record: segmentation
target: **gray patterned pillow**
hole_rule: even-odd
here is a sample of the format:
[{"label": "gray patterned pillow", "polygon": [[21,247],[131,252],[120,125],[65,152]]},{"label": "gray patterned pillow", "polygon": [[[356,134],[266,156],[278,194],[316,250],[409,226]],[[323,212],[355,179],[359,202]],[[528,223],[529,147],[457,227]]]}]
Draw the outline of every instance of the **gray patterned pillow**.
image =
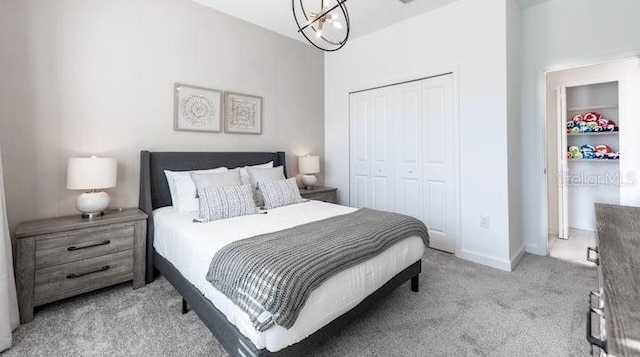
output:
[{"label": "gray patterned pillow", "polygon": [[197,190],[200,209],[200,215],[199,222],[208,222],[222,219],[254,214],[257,212],[253,198],[253,191],[250,184],[241,186],[213,187],[204,187]]},{"label": "gray patterned pillow", "polygon": [[304,201],[301,197],[295,178],[290,178],[290,179],[271,181],[259,181],[258,186],[264,199],[265,209],[270,209],[282,206],[300,203]]},{"label": "gray patterned pillow", "polygon": [[259,188],[258,183],[264,181],[268,181],[283,180],[285,179],[283,166],[279,166],[274,168],[247,168],[251,182],[253,186],[254,192],[254,199],[257,206],[262,207],[264,204],[264,200],[261,193]]}]

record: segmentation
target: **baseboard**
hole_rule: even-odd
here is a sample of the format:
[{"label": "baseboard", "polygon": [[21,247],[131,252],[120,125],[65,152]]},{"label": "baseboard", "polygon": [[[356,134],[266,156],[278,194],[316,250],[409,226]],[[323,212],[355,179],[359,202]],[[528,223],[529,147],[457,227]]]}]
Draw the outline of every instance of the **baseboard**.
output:
[{"label": "baseboard", "polygon": [[522,245],[518,250],[514,257],[512,257],[510,258],[511,262],[511,266],[510,267],[512,272],[514,270],[521,260],[525,253],[525,245]]},{"label": "baseboard", "polygon": [[505,259],[501,259],[484,254],[463,249],[461,249],[457,255],[459,258],[467,260],[484,265],[501,270],[506,271],[512,271],[512,265],[510,261]]},{"label": "baseboard", "polygon": [[547,252],[542,252],[540,246],[531,244],[525,244],[525,252],[536,255],[542,256],[546,256],[547,254]]}]

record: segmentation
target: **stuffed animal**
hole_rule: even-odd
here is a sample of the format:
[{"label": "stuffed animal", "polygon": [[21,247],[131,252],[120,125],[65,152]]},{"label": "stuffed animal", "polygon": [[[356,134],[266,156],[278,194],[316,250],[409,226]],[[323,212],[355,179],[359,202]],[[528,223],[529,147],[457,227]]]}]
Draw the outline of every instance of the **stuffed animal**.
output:
[{"label": "stuffed animal", "polygon": [[585,131],[588,132],[596,132],[598,127],[597,123],[594,121],[590,122],[587,122],[586,128]]},{"label": "stuffed animal", "polygon": [[577,153],[581,153],[581,151],[579,147],[577,146],[570,146],[568,149],[568,153],[572,155],[573,156],[577,154]]},{"label": "stuffed animal", "polygon": [[597,145],[595,148],[595,152],[606,154],[607,153],[611,153],[612,151],[610,147],[606,145],[600,144],[602,145]]},{"label": "stuffed animal", "polygon": [[605,155],[606,159],[613,160],[618,160],[619,158],[619,152],[612,152],[610,153],[606,153]]},{"label": "stuffed animal", "polygon": [[580,147],[580,149],[583,155],[584,159],[591,159],[595,158],[595,147],[594,147],[591,145],[585,144]]},{"label": "stuffed animal", "polygon": [[584,117],[583,116],[579,114],[579,115],[574,116],[572,120],[573,122],[577,122],[584,121]]},{"label": "stuffed animal", "polygon": [[569,132],[570,130],[571,129],[575,127],[575,123],[572,121],[568,121],[567,124],[567,128]]},{"label": "stuffed animal", "polygon": [[607,119],[601,118],[596,121],[596,122],[599,127],[606,128],[611,122]]},{"label": "stuffed animal", "polygon": [[597,120],[603,118],[601,117],[603,116],[598,113],[594,112],[590,112],[585,114],[584,113],[583,119],[584,117],[584,121],[589,122],[596,122]]}]

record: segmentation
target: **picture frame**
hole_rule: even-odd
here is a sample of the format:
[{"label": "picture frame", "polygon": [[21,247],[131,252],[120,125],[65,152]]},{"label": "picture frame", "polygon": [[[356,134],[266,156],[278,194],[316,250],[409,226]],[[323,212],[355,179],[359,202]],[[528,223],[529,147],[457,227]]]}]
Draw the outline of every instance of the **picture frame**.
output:
[{"label": "picture frame", "polygon": [[262,130],[262,97],[237,93],[227,92],[225,95],[225,133],[252,134],[261,134]]},{"label": "picture frame", "polygon": [[206,132],[210,132],[217,133],[221,132],[221,119],[223,111],[223,92],[215,89],[201,87],[180,83],[174,83],[174,130],[179,131]]}]

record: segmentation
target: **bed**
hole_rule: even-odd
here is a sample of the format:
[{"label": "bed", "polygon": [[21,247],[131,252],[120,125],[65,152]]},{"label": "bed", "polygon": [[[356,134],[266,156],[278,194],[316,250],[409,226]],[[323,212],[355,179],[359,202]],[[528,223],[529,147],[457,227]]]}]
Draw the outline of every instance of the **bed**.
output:
[{"label": "bed", "polygon": [[[418,278],[421,271],[421,258],[424,247],[417,249],[419,242],[408,238],[388,249],[382,254],[346,270],[328,280],[312,293],[296,324],[287,330],[278,326],[261,333],[252,330],[243,317],[224,297],[198,278],[202,274],[198,270],[216,247],[212,246],[208,249],[194,249],[195,243],[204,241],[203,234],[220,234],[226,231],[225,237],[236,234],[235,239],[251,236],[261,232],[254,229],[272,230],[309,221],[351,212],[352,208],[314,201],[302,204],[298,207],[281,207],[269,212],[268,225],[261,226],[256,220],[265,220],[261,216],[241,218],[235,224],[248,228],[240,231],[228,228],[229,222],[221,222],[217,225],[208,225],[209,232],[190,230],[189,223],[192,218],[188,214],[177,213],[170,208],[172,204],[164,170],[186,171],[224,167],[233,168],[254,165],[272,161],[274,166],[285,166],[285,154],[281,152],[230,153],[188,152],[155,152],[141,151],[141,166],[139,208],[148,213],[146,278],[147,284],[153,280],[155,271],[161,273],[183,297],[183,301],[196,313],[231,356],[301,356],[313,346],[337,331],[394,289],[410,280],[412,290],[418,291]],[[357,274],[374,269],[376,278],[359,288],[350,287],[358,296],[330,311],[331,307],[326,301],[336,301],[335,290],[342,285],[360,281]]]}]

